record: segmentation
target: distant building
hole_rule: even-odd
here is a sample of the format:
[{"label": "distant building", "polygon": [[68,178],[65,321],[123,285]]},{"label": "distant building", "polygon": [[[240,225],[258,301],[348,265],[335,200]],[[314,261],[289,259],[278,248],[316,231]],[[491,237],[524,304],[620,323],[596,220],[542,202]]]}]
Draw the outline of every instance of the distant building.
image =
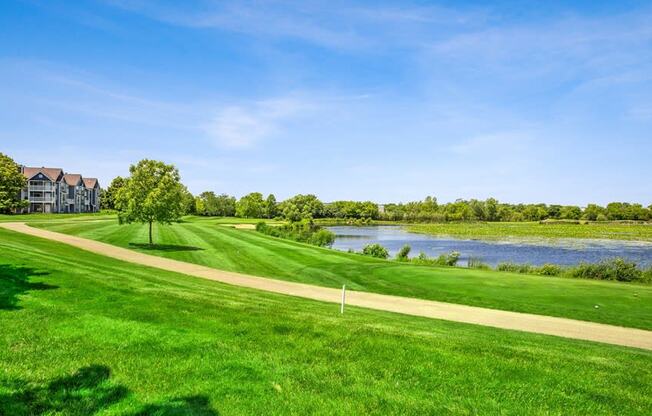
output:
[{"label": "distant building", "polygon": [[84,178],[79,174],[66,174],[61,168],[31,167],[22,166],[21,171],[27,180],[27,186],[21,193],[21,199],[29,202],[28,206],[20,212],[33,213],[38,212],[45,213],[71,213],[98,212],[100,208],[100,186],[97,178]]}]

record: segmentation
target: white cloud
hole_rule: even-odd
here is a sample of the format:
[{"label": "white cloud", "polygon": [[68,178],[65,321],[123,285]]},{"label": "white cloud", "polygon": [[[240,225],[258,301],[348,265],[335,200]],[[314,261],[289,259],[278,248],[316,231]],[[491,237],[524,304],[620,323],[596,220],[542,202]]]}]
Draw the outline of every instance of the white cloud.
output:
[{"label": "white cloud", "polygon": [[210,123],[205,126],[206,133],[219,145],[231,148],[249,148],[263,140],[283,130],[284,124],[295,117],[299,117],[315,107],[312,103],[298,98],[290,97],[282,97],[258,101],[243,105],[230,105],[219,110]]}]

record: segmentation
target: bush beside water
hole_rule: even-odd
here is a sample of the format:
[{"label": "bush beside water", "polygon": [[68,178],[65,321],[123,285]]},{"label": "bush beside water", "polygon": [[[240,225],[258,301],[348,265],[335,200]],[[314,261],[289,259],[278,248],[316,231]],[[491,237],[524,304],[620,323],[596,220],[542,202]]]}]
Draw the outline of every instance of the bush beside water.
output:
[{"label": "bush beside water", "polygon": [[413,263],[421,265],[444,266],[456,266],[458,261],[459,261],[460,253],[454,251],[449,253],[440,255],[436,258],[431,258],[427,256],[424,252],[420,252],[420,253],[416,258],[412,259]]},{"label": "bush beside water", "polygon": [[377,243],[369,244],[365,246],[362,252],[363,255],[374,257],[376,258],[387,259],[389,255],[388,249]]},{"label": "bush beside water", "polygon": [[597,280],[606,280],[626,282],[631,282],[652,283],[652,267],[645,269],[639,268],[635,263],[622,258],[614,258],[595,263],[581,263],[575,266],[564,267],[552,264],[545,264],[541,266],[533,266],[528,264],[500,263],[495,269],[499,271],[510,272],[525,274],[533,274],[545,276],[559,276]]},{"label": "bush beside water", "polygon": [[569,270],[572,277],[602,280],[612,280],[628,282],[643,281],[644,277],[644,272],[638,268],[636,264],[621,258],[617,258],[593,264],[583,263]]},{"label": "bush beside water", "polygon": [[270,226],[263,222],[259,222],[256,226],[256,231],[272,236],[311,244],[323,247],[331,247],[335,240],[335,234],[330,231],[319,226],[309,221],[302,221],[300,222],[294,222],[280,226]]},{"label": "bush beside water", "polygon": [[471,269],[475,269],[490,270],[491,268],[488,264],[484,263],[481,258],[477,257],[469,257],[468,261],[467,262],[467,268]]},{"label": "bush beside water", "polygon": [[408,257],[411,250],[411,247],[408,245],[404,245],[399,251],[396,256],[396,259],[400,261],[409,261],[409,257]]}]

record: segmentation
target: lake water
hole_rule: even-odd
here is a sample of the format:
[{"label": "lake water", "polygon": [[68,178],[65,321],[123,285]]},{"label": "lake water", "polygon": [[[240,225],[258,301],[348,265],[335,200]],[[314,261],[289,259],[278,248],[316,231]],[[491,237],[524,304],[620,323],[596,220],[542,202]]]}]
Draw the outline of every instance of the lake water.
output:
[{"label": "lake water", "polygon": [[492,266],[507,261],[537,265],[548,263],[563,265],[573,265],[583,262],[594,262],[613,257],[621,257],[629,259],[642,266],[652,266],[652,243],[614,240],[563,239],[553,240],[539,239],[492,241],[472,240],[433,236],[409,232],[402,226],[335,226],[326,228],[337,234],[333,248],[345,251],[350,250],[361,251],[366,244],[379,243],[388,249],[392,257],[406,244],[412,246],[410,257],[417,256],[422,250],[430,257],[435,257],[455,250],[461,254],[459,265],[465,266],[469,257],[475,257]]}]

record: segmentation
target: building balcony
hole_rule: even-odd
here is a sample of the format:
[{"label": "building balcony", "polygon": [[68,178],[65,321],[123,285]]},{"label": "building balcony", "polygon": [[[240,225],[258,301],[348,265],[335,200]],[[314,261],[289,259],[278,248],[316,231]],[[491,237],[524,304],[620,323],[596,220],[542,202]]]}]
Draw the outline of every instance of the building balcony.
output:
[{"label": "building balcony", "polygon": [[46,196],[44,197],[29,197],[28,201],[31,203],[56,203],[56,197],[50,197]]},{"label": "building balcony", "polygon": [[52,192],[56,191],[56,187],[53,185],[29,185],[28,188],[29,191],[49,192]]}]

